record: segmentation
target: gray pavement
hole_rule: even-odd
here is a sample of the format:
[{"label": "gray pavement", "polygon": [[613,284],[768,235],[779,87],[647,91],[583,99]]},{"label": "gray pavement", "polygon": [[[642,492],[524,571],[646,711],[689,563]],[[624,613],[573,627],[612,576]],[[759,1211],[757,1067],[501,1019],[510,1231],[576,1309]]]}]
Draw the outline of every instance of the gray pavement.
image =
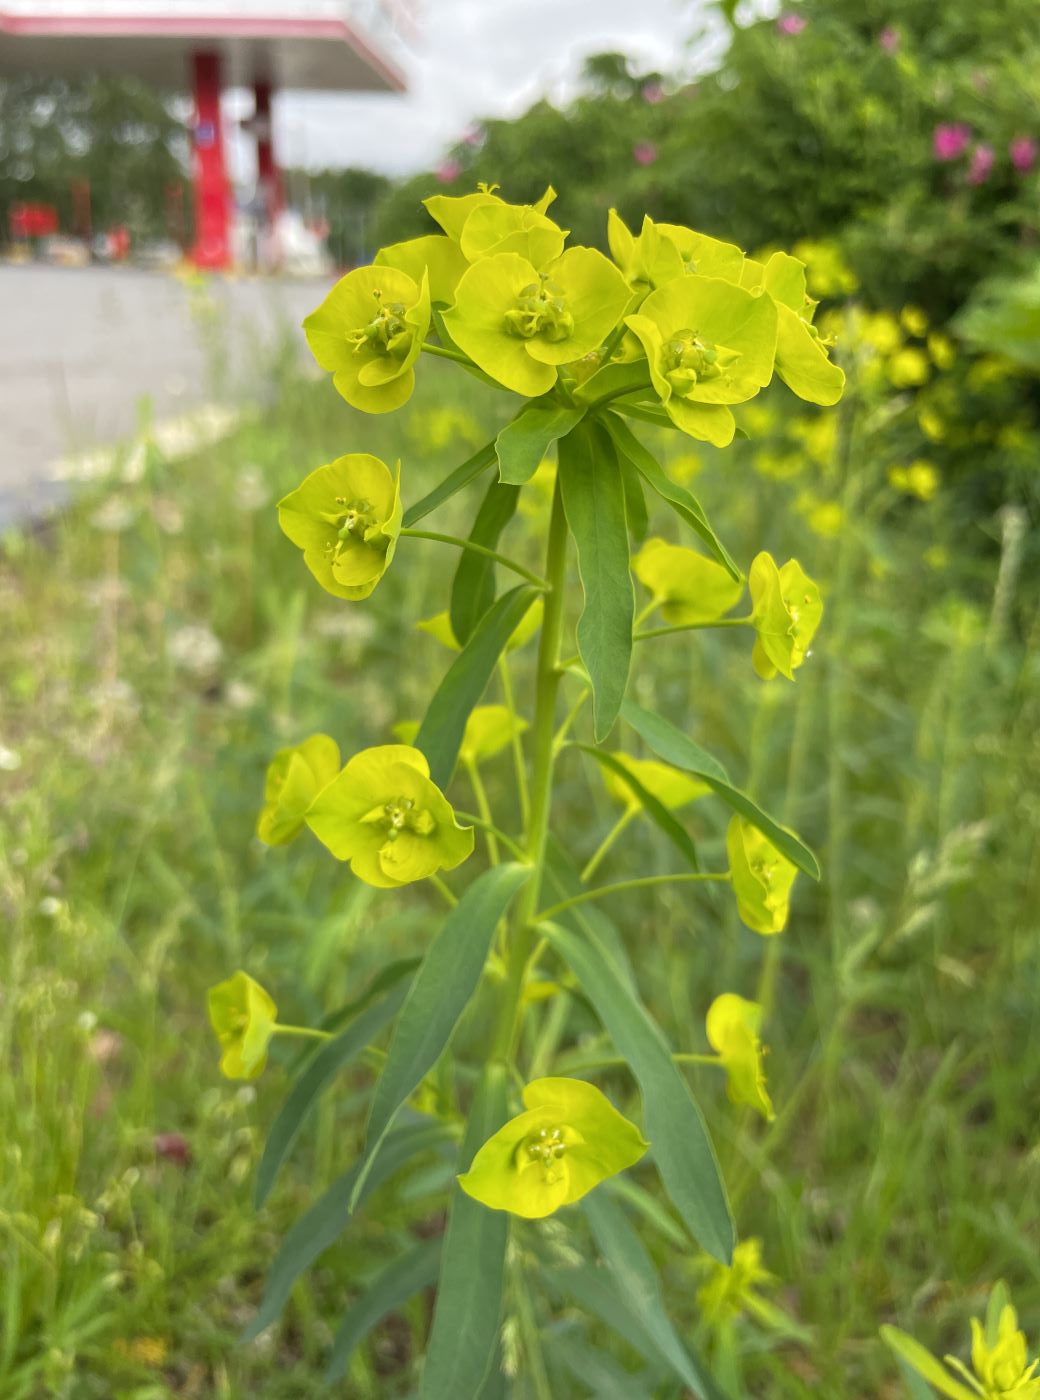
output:
[{"label": "gray pavement", "polygon": [[250,365],[322,299],[325,282],[207,279],[204,294],[170,275],[125,268],[68,269],[33,265],[24,267],[0,266],[0,525],[45,509],[67,490],[61,460],[122,439],[134,430],[141,396],[150,396],[156,421],[182,417],[206,403],[225,402],[248,394]]}]

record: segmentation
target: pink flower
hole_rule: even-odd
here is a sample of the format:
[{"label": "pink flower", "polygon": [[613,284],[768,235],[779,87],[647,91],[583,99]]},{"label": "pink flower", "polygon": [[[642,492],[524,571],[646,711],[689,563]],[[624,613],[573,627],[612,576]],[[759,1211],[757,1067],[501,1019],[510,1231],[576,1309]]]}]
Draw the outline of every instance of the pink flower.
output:
[{"label": "pink flower", "polygon": [[975,148],[972,155],[967,178],[969,184],[980,185],[986,182],[992,170],[995,159],[995,154],[992,147],[981,142]]},{"label": "pink flower", "polygon": [[657,158],[657,146],[650,142],[639,142],[633,148],[633,156],[636,162],[643,166],[648,166],[653,164]]},{"label": "pink flower", "polygon": [[803,32],[809,22],[803,16],[796,14],[784,14],[777,21],[777,30],[786,35],[795,36]]},{"label": "pink flower", "polygon": [[463,143],[468,146],[473,147],[479,146],[483,142],[485,135],[484,129],[480,125],[475,125],[469,129],[463,137]]},{"label": "pink flower", "polygon": [[936,160],[946,162],[957,159],[967,150],[971,137],[971,128],[963,123],[937,124],[933,134],[933,152]]},{"label": "pink flower", "polygon": [[665,95],[664,89],[660,83],[656,82],[649,82],[642,89],[642,94],[643,100],[649,104],[656,105],[664,99]]},{"label": "pink flower", "polygon": [[882,29],[878,36],[878,42],[881,48],[889,54],[894,53],[900,46],[900,33],[896,27],[890,24]]},{"label": "pink flower", "polygon": [[441,163],[435,172],[437,180],[443,184],[450,184],[457,180],[461,173],[461,166],[456,160],[448,159]]},{"label": "pink flower", "polygon": [[1037,141],[1031,137],[1025,136],[1020,136],[1013,139],[1009,145],[1009,153],[1014,168],[1021,173],[1026,173],[1032,169],[1040,152]]}]

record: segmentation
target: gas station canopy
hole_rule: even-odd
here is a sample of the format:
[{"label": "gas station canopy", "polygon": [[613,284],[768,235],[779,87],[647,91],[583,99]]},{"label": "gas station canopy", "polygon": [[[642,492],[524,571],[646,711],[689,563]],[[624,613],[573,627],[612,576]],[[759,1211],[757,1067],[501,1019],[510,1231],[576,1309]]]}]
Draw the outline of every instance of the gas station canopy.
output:
[{"label": "gas station canopy", "polygon": [[276,88],[333,91],[404,91],[405,77],[376,46],[383,7],[330,0],[171,0],[164,4],[125,0],[0,0],[0,77],[30,73],[79,75],[86,71],[118,76],[131,76],[172,89],[191,85],[192,57],[202,49],[219,57],[224,85],[252,86],[258,79]]}]

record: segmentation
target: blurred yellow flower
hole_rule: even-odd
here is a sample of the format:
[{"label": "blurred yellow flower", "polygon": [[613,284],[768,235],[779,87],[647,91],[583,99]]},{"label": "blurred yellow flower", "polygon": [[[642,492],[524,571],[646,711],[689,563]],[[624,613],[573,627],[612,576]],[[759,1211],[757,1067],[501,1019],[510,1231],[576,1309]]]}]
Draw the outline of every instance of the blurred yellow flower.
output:
[{"label": "blurred yellow flower", "polygon": [[898,321],[889,312],[878,312],[863,317],[859,328],[862,340],[879,354],[889,355],[896,351],[903,341],[903,337]]},{"label": "blurred yellow flower", "polygon": [[956,361],[956,349],[951,339],[941,332],[933,332],[928,336],[927,343],[929,352],[935,365],[941,370],[949,370]]},{"label": "blurred yellow flower", "polygon": [[946,425],[941,415],[933,408],[927,406],[919,409],[917,415],[918,423],[923,433],[930,441],[937,442],[943,440],[947,434]]},{"label": "blurred yellow flower", "polygon": [[936,466],[920,458],[906,467],[894,466],[888,470],[889,483],[898,490],[926,502],[932,500],[937,494],[940,484],[940,476]]},{"label": "blurred yellow flower", "polygon": [[931,365],[928,357],[923,350],[913,346],[900,349],[888,359],[887,371],[890,382],[897,388],[915,387],[926,383],[931,374]]},{"label": "blurred yellow flower", "polygon": [[902,325],[908,333],[918,338],[924,338],[928,331],[929,322],[926,313],[919,307],[911,305],[905,305],[901,310],[899,319]]},{"label": "blurred yellow flower", "polygon": [[755,1295],[753,1290],[762,1285],[769,1286],[776,1282],[775,1277],[763,1267],[761,1259],[761,1242],[755,1237],[737,1243],[730,1267],[712,1260],[708,1279],[698,1292],[697,1301],[701,1315],[709,1326],[715,1327],[732,1321],[744,1312]]},{"label": "blurred yellow flower", "polygon": [[796,507],[803,516],[809,528],[819,537],[829,539],[836,538],[845,526],[845,512],[840,502],[830,501],[822,501],[804,491],[796,500]]}]

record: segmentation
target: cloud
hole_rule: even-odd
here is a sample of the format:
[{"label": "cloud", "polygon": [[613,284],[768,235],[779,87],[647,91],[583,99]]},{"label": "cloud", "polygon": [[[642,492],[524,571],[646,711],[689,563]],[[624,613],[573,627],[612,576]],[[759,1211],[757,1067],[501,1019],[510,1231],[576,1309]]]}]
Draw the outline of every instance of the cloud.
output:
[{"label": "cloud", "polygon": [[420,45],[403,59],[411,90],[403,96],[379,95],[283,94],[275,102],[275,136],[281,164],[307,167],[359,165],[399,175],[428,167],[480,117],[517,115],[543,95],[560,102],[573,93],[584,57],[613,48],[628,52],[638,66],[674,71],[682,66],[697,7],[684,0],[506,0],[427,0]]}]

